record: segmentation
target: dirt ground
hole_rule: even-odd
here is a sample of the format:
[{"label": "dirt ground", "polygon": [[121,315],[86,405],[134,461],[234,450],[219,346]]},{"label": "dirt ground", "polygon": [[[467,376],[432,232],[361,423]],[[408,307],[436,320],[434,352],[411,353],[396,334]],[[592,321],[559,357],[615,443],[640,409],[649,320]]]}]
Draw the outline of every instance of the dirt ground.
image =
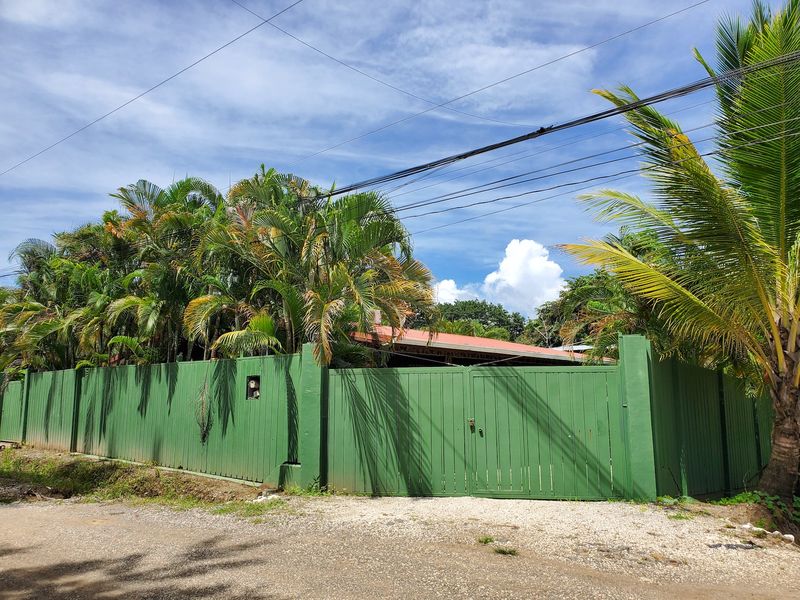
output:
[{"label": "dirt ground", "polygon": [[[216,515],[200,509],[181,511],[151,504],[133,505],[122,502],[88,503],[75,499],[0,504],[0,598],[377,598],[800,598],[800,547],[767,539],[752,539],[721,517],[695,513],[691,518],[674,519],[675,512],[656,506],[621,503],[552,502],[458,498],[431,499],[335,497],[288,497],[286,504],[255,519]],[[495,553],[496,547],[517,550],[516,556]],[[477,540],[485,536],[495,539],[486,545]]]}]

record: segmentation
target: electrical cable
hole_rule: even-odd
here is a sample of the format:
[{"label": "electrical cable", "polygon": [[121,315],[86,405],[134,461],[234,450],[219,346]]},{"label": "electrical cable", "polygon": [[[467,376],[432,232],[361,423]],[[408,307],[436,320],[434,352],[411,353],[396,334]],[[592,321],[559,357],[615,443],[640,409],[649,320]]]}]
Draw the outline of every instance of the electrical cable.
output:
[{"label": "electrical cable", "polygon": [[[516,205],[458,221],[414,232],[410,235],[417,235],[489,216],[563,196],[595,187],[591,185],[577,190],[572,190],[544,198],[540,198],[533,201]],[[749,146],[775,141],[785,137],[794,137],[800,135],[800,130],[795,130],[790,135],[782,134],[773,138],[763,140],[759,140],[708,152],[676,161],[671,161],[670,164],[679,164],[688,160],[693,160]],[[623,180],[659,167],[661,165],[654,165],[588,179],[581,182],[574,182],[573,185],[610,178],[607,183]],[[518,194],[499,197],[484,201],[422,214],[407,216],[405,219],[467,208],[481,204],[488,204],[502,200],[520,197],[539,192],[529,191]],[[563,187],[569,184],[564,184]]]},{"label": "electrical cable", "polygon": [[565,122],[536,130],[529,133],[409,168],[386,175],[373,178],[343,187],[324,194],[327,197],[344,194],[355,190],[406,177],[444,165],[449,164],[509,146],[564,130],[599,121],[671,99],[687,95],[718,84],[728,79],[735,78],[765,69],[793,63],[800,60],[800,51],[796,51],[762,62],[731,70],[712,76],[638,100]]},{"label": "electrical cable", "polygon": [[269,20],[274,19],[304,1],[296,0],[293,3],[276,13],[268,20],[262,22],[239,35],[161,81],[111,110],[70,133],[44,148],[0,172],[1,177],[52,149],[119,111],[182,74],[266,24]]},{"label": "electrical cable", "polygon": [[[639,154],[630,155],[539,176],[517,181],[513,180],[533,174],[597,157],[612,154],[644,145],[646,141],[636,143],[566,161],[531,171],[499,179],[494,181],[408,204],[395,208],[395,213],[483,193],[548,178],[627,160],[638,158]],[[800,116],[731,132],[731,134],[739,134],[800,120]],[[718,125],[717,121],[689,129],[675,135],[681,135]],[[678,147],[711,141],[717,139],[715,136],[679,144]],[[761,110],[771,110],[776,107],[769,107]]]},{"label": "electrical cable", "polygon": [[[548,187],[525,191],[519,194],[509,195],[468,204],[451,207],[433,211],[405,216],[406,219],[417,218],[434,214],[439,214],[485,204],[489,204],[502,200],[514,198],[572,186],[604,180],[615,181],[632,176],[650,168],[638,168],[625,170],[610,174],[595,176],[582,180],[566,182]],[[560,175],[569,172],[580,171],[623,160],[632,160],[642,155],[638,152],[637,154],[608,161],[601,162],[547,175],[532,179],[538,179]],[[732,131],[731,134],[742,134],[773,126],[800,120],[799,116]],[[519,207],[588,189],[595,186],[589,186],[549,196],[529,203],[518,204],[514,207]],[[694,141],[690,140],[673,146],[673,149],[684,147],[715,140],[714,136]],[[718,124],[718,120],[714,122],[697,126],[688,130],[679,132],[670,136],[675,137],[694,131]],[[745,147],[753,143],[743,145],[733,146],[701,154],[698,157],[705,157],[741,147]],[[191,228],[180,228],[165,235],[163,239],[192,232]],[[280,234],[266,238],[259,238],[259,242],[263,243],[267,242],[273,243],[290,234]],[[642,146],[643,142],[639,142],[616,150],[605,151],[609,153],[632,147]],[[395,215],[405,207],[388,209],[385,214]],[[442,225],[428,229],[414,232],[410,235],[422,233],[442,228]],[[765,143],[780,138],[775,138],[755,140],[755,143]],[[782,106],[783,103],[760,109],[761,110],[770,110]],[[573,162],[586,159],[597,155],[591,155],[567,162]],[[452,223],[454,224],[469,221],[474,219],[470,218]],[[320,227],[318,231],[323,231],[325,227]],[[456,197],[446,199],[452,201]],[[464,194],[465,197],[473,194]],[[491,190],[482,190],[486,192]]]},{"label": "electrical cable", "polygon": [[[624,125],[601,133],[585,136],[580,135],[569,138],[564,143],[533,152],[522,150],[506,154],[502,156],[453,169],[443,174],[446,175],[498,161],[514,156],[516,157],[497,164],[479,169],[424,186],[405,191],[398,194],[393,193],[403,185],[384,192],[392,199],[441,185],[478,173],[497,168],[514,162],[560,149],[623,131],[630,125]],[[717,101],[716,97],[675,111],[664,113],[666,117]],[[433,170],[425,173],[431,174],[437,171]],[[419,180],[426,176],[424,174]]]}]

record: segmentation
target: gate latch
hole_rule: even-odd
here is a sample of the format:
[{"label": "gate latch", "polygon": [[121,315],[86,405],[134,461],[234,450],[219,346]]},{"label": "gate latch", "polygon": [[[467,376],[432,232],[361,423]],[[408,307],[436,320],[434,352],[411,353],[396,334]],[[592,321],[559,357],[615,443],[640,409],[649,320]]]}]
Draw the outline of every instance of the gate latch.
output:
[{"label": "gate latch", "polygon": [[470,418],[468,421],[471,432],[474,432],[475,430],[475,420],[474,418]]}]

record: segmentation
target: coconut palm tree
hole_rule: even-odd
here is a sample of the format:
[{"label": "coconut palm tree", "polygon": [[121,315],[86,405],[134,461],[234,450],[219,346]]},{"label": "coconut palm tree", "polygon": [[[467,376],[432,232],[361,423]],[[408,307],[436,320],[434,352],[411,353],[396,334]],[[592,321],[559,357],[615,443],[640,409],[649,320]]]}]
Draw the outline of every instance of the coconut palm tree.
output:
[{"label": "coconut palm tree", "polygon": [[[636,256],[614,241],[592,241],[565,247],[585,263],[601,266],[614,273],[629,292],[652,303],[666,328],[675,338],[693,343],[707,355],[746,357],[758,370],[771,397],[775,416],[770,460],[759,481],[762,490],[790,498],[797,484],[800,453],[800,169],[800,70],[793,64],[725,81],[717,90],[719,110],[718,174],[710,167],[678,124],[648,106],[626,114],[644,155],[643,173],[652,181],[652,202],[620,191],[604,190],[582,198],[599,216],[638,228],[652,229],[671,257],[669,261],[651,261]],[[717,35],[717,69],[723,71],[752,64],[800,50],[800,2],[793,0],[773,16],[767,6],[758,1],[749,23],[730,18],[720,23]],[[602,91],[597,93],[618,106],[637,99],[632,89],[622,88],[620,92]],[[698,55],[699,60],[711,72],[712,68]]]}]

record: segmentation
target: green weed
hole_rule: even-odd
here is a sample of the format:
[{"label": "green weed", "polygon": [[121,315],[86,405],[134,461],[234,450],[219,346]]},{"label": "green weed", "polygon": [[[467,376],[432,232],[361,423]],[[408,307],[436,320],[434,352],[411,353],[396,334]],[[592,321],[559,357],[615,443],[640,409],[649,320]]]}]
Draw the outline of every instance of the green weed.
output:
[{"label": "green weed", "polygon": [[177,510],[205,509],[218,514],[231,514],[244,517],[259,516],[286,505],[285,501],[277,499],[259,503],[237,501],[222,505],[218,502],[211,502],[202,496],[202,485],[179,474],[166,473],[150,467],[109,461],[98,461],[73,457],[50,458],[37,456],[32,457],[7,449],[0,454],[0,476],[23,483],[48,487],[53,496],[76,497],[88,502],[122,500],[135,505],[159,504]]},{"label": "green weed", "polygon": [[487,536],[481,536],[477,539],[478,543],[482,544],[483,545],[487,545],[492,543],[496,540],[491,536],[485,535]]},{"label": "green weed", "polygon": [[[759,491],[752,491],[750,492],[744,492],[732,497],[720,499],[711,503],[726,506],[741,504],[758,504],[765,507],[770,513],[774,521],[779,523],[788,521],[800,527],[800,497],[794,497],[791,507],[777,496],[773,496]],[[768,529],[774,528],[774,523],[761,519],[758,520],[765,525],[759,525],[757,521],[754,525]]]},{"label": "green weed", "polygon": [[501,555],[513,556],[517,556],[518,552],[516,549],[507,547],[494,547],[494,552]]},{"label": "green weed", "polygon": [[280,499],[274,498],[269,500],[261,502],[235,501],[229,502],[215,508],[210,512],[220,515],[231,515],[245,518],[252,517],[256,517],[285,508],[288,502]]},{"label": "green weed", "polygon": [[668,515],[668,518],[674,520],[690,520],[694,518],[693,514],[686,512],[678,512]]},{"label": "green weed", "polygon": [[323,497],[332,495],[332,492],[326,488],[321,488],[317,482],[306,487],[302,487],[295,484],[289,486],[283,489],[283,493],[290,496],[311,497]]}]

